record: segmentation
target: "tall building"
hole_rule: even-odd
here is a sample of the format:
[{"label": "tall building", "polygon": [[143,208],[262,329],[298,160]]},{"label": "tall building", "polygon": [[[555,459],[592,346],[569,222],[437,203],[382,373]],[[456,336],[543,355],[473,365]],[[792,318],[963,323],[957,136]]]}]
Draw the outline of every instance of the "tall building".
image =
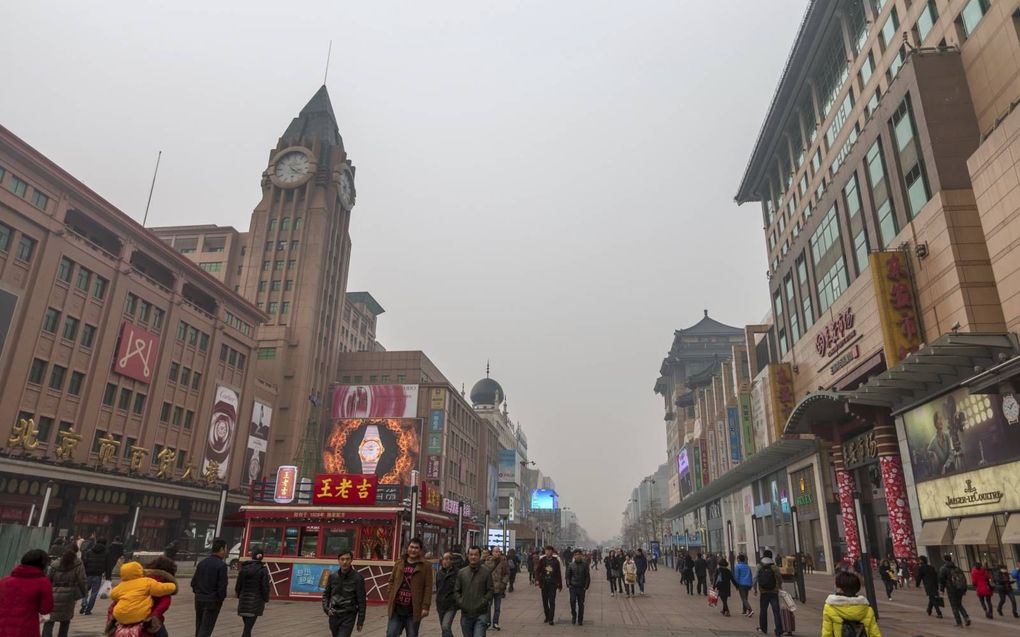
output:
[{"label": "tall building", "polygon": [[218,226],[214,224],[171,226],[149,229],[176,251],[197,263],[199,267],[224,283],[227,287],[236,292],[240,290],[241,265],[246,251],[244,241],[246,235],[229,226]]},{"label": "tall building", "polygon": [[360,352],[365,351],[385,351],[384,347],[376,340],[377,318],[385,311],[369,292],[347,292],[341,327],[341,346],[344,351]]}]

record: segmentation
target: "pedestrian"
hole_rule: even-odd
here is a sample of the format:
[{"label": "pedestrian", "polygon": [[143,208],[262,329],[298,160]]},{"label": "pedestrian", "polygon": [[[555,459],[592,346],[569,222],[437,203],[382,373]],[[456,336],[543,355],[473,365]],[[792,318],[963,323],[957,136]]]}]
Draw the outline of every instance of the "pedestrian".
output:
[{"label": "pedestrian", "polygon": [[388,619],[386,637],[397,637],[406,632],[407,637],[417,637],[421,620],[428,616],[431,606],[434,574],[431,565],[421,557],[422,541],[417,536],[408,542],[406,553],[394,565],[390,582],[388,604]]},{"label": "pedestrian", "polygon": [[696,559],[694,561],[694,571],[697,581],[697,595],[707,595],[707,572],[708,564],[702,553],[699,552]]},{"label": "pedestrian", "polygon": [[458,609],[454,593],[457,575],[458,571],[453,567],[453,560],[451,552],[445,552],[440,561],[440,568],[437,572],[435,578],[436,585],[435,602],[440,623],[442,637],[453,637],[452,624]]},{"label": "pedestrian", "polygon": [[81,554],[89,592],[87,596],[82,598],[82,603],[79,614],[90,615],[97,599],[107,568],[107,553],[106,538],[101,538],[90,544],[84,542],[83,546],[91,546],[87,550],[83,549]]},{"label": "pedestrian", "polygon": [[454,569],[458,571],[468,565],[468,562],[462,551],[461,545],[456,545],[451,549],[452,559],[452,565]]},{"label": "pedestrian", "polygon": [[[153,605],[148,617],[142,622],[146,632],[156,637],[169,637],[165,624],[165,615],[172,603],[173,596],[167,595],[153,599]],[[163,555],[154,558],[145,566],[144,575],[162,583],[172,582],[176,585],[177,564]],[[111,605],[109,613],[112,619],[113,604]]]},{"label": "pedestrian", "polygon": [[714,582],[716,578],[716,573],[718,566],[718,558],[715,553],[710,553],[706,559],[707,575],[707,582]]},{"label": "pedestrian", "polygon": [[891,561],[888,556],[879,563],[879,573],[887,595],[888,601],[892,601],[892,593],[897,585],[897,574],[895,570],[895,560]]},{"label": "pedestrian", "polygon": [[916,586],[924,586],[925,593],[928,597],[928,603],[926,611],[929,616],[935,611],[937,617],[941,619],[943,617],[942,610],[943,601],[940,595],[939,588],[938,574],[934,568],[930,565],[926,556],[920,556],[919,559],[920,564],[917,570],[916,577]]},{"label": "pedestrian", "polygon": [[723,559],[719,559],[716,570],[716,576],[713,582],[722,605],[721,614],[729,618],[730,614],[728,604],[728,599],[731,595],[731,585],[735,585],[734,575],[729,568],[728,560]]},{"label": "pedestrian", "polygon": [[999,601],[997,607],[997,611],[1000,616],[1004,615],[1002,611],[1007,597],[1011,604],[1014,618],[1018,617],[1016,598],[1012,588],[1013,583],[1009,572],[1007,568],[1004,564],[1000,564],[998,568],[991,576],[992,582],[994,589],[999,595]]},{"label": "pedestrian", "polygon": [[566,581],[569,593],[572,624],[583,625],[586,592],[590,586],[591,581],[590,570],[583,558],[583,554],[580,549],[576,549],[572,560],[566,569]]},{"label": "pedestrian", "polygon": [[76,544],[71,544],[65,550],[58,563],[53,564],[49,571],[48,577],[52,585],[53,591],[53,609],[47,621],[43,624],[42,637],[52,637],[54,624],[59,623],[58,637],[67,637],[69,630],[69,624],[75,613],[76,601],[84,597],[88,590],[85,576],[84,567],[78,557],[78,550]]},{"label": "pedestrian", "polygon": [[660,557],[660,551],[654,547],[653,547],[651,551],[651,555],[650,566],[652,571],[657,571],[658,562]]},{"label": "pedestrian", "polygon": [[107,580],[112,580],[113,572],[119,565],[119,563],[124,554],[124,544],[119,536],[115,536],[112,541],[108,546],[107,551],[107,563],[105,576]]},{"label": "pedestrian", "polygon": [[992,620],[994,616],[993,611],[992,595],[993,593],[990,580],[990,575],[981,562],[977,562],[972,569],[970,574],[972,583],[975,588],[976,594],[987,618]]},{"label": "pedestrian", "polygon": [[67,549],[73,545],[76,551],[76,557],[78,554],[78,548],[76,543],[72,542],[65,543],[63,537],[57,537],[50,546],[48,553],[51,563],[61,559]]},{"label": "pedestrian", "polygon": [[688,595],[694,595],[694,590],[693,586],[695,578],[695,562],[688,552],[683,554],[682,580],[686,587],[686,591]]},{"label": "pedestrian", "polygon": [[844,635],[865,635],[869,637],[881,637],[874,611],[866,597],[859,594],[861,583],[860,579],[856,574],[844,571],[837,573],[835,579],[836,592],[828,596],[823,607],[822,630],[821,637],[840,637]]},{"label": "pedestrian", "polygon": [[624,587],[625,593],[628,598],[633,596],[635,592],[635,584],[637,580],[637,566],[632,555],[627,552],[622,568],[624,579]]},{"label": "pedestrian", "polygon": [[768,634],[768,611],[771,606],[774,623],[775,633],[777,637],[782,634],[782,629],[780,613],[779,592],[782,587],[782,578],[780,570],[775,564],[772,551],[766,548],[763,552],[754,580],[753,586],[754,594],[759,596],[760,603],[759,612],[759,624],[760,632]]},{"label": "pedestrian", "polygon": [[123,564],[120,571],[121,582],[109,592],[112,603],[112,617],[118,626],[128,627],[146,621],[150,616],[155,604],[154,599],[175,594],[177,590],[176,581],[168,582],[160,582],[146,574],[144,567],[139,562],[131,561]]},{"label": "pedestrian", "polygon": [[545,550],[545,555],[540,559],[537,571],[537,577],[541,591],[542,600],[545,622],[551,625],[555,625],[555,604],[557,592],[562,590],[563,582],[560,561],[554,554],[554,549],[553,545],[546,545]]},{"label": "pedestrian", "polygon": [[636,581],[641,595],[645,595],[645,579],[649,564],[647,557],[641,548],[638,548],[634,557],[634,562],[637,568]]},{"label": "pedestrian", "polygon": [[455,582],[454,593],[455,601],[461,612],[461,626],[463,637],[485,637],[488,620],[487,614],[493,595],[493,589],[491,573],[481,563],[481,547],[473,546],[468,551],[468,565],[458,571]]},{"label": "pedestrian", "polygon": [[5,637],[39,637],[40,616],[52,613],[54,605],[53,588],[45,573],[50,561],[47,551],[40,549],[32,549],[25,553],[10,574],[0,580],[0,633]]},{"label": "pedestrian", "polygon": [[263,562],[264,552],[261,547],[254,547],[251,551],[252,559],[243,563],[239,569],[235,587],[235,593],[238,598],[237,614],[242,618],[243,626],[242,637],[251,637],[254,624],[263,613],[266,605],[269,600],[269,591],[270,587],[268,570]]},{"label": "pedestrian", "polygon": [[226,545],[224,540],[218,538],[213,540],[211,554],[199,563],[191,580],[191,587],[194,594],[194,604],[196,616],[195,627],[195,637],[211,637],[224,601],[227,594],[228,568],[224,558],[226,554]]},{"label": "pedestrian", "polygon": [[520,563],[518,557],[514,548],[510,548],[507,553],[507,564],[509,579],[508,592],[513,592],[514,590],[515,580],[520,568]]},{"label": "pedestrian", "polygon": [[962,603],[963,598],[967,591],[968,587],[966,575],[953,561],[951,555],[947,554],[944,557],[944,562],[939,571],[939,586],[941,591],[947,594],[957,627],[961,625],[961,619],[966,626],[971,626],[971,621],[967,612]]},{"label": "pedestrian", "polygon": [[498,548],[493,549],[492,554],[488,559],[485,564],[492,576],[493,586],[492,611],[490,617],[492,628],[497,631],[501,629],[499,623],[502,601],[505,596],[509,581],[509,572],[507,560],[502,554],[502,550]]},{"label": "pedestrian", "polygon": [[615,574],[615,570],[617,566],[616,561],[616,555],[615,550],[611,550],[605,560],[605,568],[607,579],[610,585],[610,596],[613,597],[618,593],[622,594],[622,587],[618,592],[617,587],[617,578]]},{"label": "pedestrian", "polygon": [[331,637],[349,637],[355,629],[362,632],[366,614],[366,591],[363,577],[352,565],[354,557],[352,550],[344,550],[338,554],[337,559],[339,567],[337,571],[331,574],[322,595],[322,608],[328,619]]},{"label": "pedestrian", "polygon": [[734,568],[733,576],[733,580],[741,599],[742,609],[742,615],[749,617],[753,617],[754,611],[748,600],[748,595],[753,585],[753,574],[751,569],[748,564],[748,559],[746,555],[741,553],[737,557],[737,562]]}]

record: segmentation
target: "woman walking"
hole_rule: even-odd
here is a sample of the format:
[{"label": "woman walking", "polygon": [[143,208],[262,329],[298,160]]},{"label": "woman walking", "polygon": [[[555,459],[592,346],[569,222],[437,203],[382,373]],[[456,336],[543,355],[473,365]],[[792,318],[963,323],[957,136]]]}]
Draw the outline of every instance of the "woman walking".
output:
[{"label": "woman walking", "polygon": [[268,570],[263,562],[264,551],[260,547],[252,553],[252,559],[244,563],[240,568],[235,587],[235,592],[239,600],[237,610],[238,614],[242,619],[244,627],[241,637],[251,637],[253,628],[257,618],[263,614],[266,604],[269,600],[269,581]]},{"label": "woman walking", "polygon": [[731,594],[731,584],[735,584],[732,572],[730,571],[727,559],[720,559],[717,566],[716,575],[714,582],[715,587],[722,605],[721,614],[727,617],[731,616],[728,606],[728,599]]},{"label": "woman walking", "polygon": [[605,559],[605,568],[606,576],[610,586],[610,596],[614,597],[617,591],[616,580],[613,574],[613,567],[616,559],[614,550],[610,550]]},{"label": "woman walking", "polygon": [[635,588],[635,584],[637,580],[637,566],[631,554],[628,553],[622,567],[626,597],[630,597],[634,595]]},{"label": "woman walking", "polygon": [[835,577],[836,592],[829,595],[824,604],[821,637],[839,637],[845,634],[860,635],[862,630],[869,637],[881,637],[875,614],[866,597],[859,595],[862,580],[854,573],[840,570]]},{"label": "woman walking", "polygon": [[10,575],[0,579],[0,626],[5,637],[39,637],[40,615],[50,614],[53,609],[53,593],[51,584],[46,575],[45,570],[49,563],[49,557],[46,551],[39,549],[32,549],[24,554],[19,565],[14,568]]},{"label": "woman walking", "polygon": [[898,579],[894,564],[888,556],[880,562],[879,567],[880,576],[886,592],[888,600],[892,601],[892,592],[897,586]]},{"label": "woman walking", "polygon": [[980,603],[988,619],[993,619],[992,589],[990,579],[990,575],[981,562],[977,562],[971,571],[971,579]]},{"label": "woman walking", "polygon": [[748,600],[748,595],[750,590],[753,585],[753,574],[748,564],[748,557],[742,553],[737,556],[737,563],[734,570],[733,579],[741,599],[742,607],[742,614],[748,617],[753,617],[754,612]]},{"label": "woman walking", "polygon": [[51,568],[48,576],[53,588],[53,609],[48,620],[43,624],[42,637],[52,637],[54,624],[59,622],[58,637],[68,637],[69,624],[75,613],[75,605],[77,600],[83,598],[88,591],[85,576],[84,567],[78,557],[78,550],[77,545],[71,543],[61,556],[60,561]]},{"label": "woman walking", "polygon": [[1003,616],[1002,611],[1007,597],[1011,604],[1013,617],[1018,619],[1017,605],[1015,595],[1012,589],[1013,582],[1010,574],[1007,568],[1004,564],[1000,564],[996,572],[993,577],[993,582],[996,591],[999,595],[999,599],[997,609],[998,615]]},{"label": "woman walking", "polygon": [[682,557],[682,582],[685,584],[687,595],[694,595],[694,587],[695,573],[694,568],[695,566],[693,558],[686,552]]}]

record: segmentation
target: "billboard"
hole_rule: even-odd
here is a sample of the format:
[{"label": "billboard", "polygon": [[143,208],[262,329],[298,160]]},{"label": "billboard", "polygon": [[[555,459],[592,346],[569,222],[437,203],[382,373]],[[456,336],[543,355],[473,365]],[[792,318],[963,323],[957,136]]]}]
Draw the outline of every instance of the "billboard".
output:
[{"label": "billboard", "polygon": [[278,466],[276,481],[274,489],[274,502],[281,504],[289,504],[295,499],[298,473],[298,468],[292,465]]},{"label": "billboard", "polygon": [[253,406],[244,465],[245,469],[242,478],[242,483],[250,483],[261,479],[265,465],[265,458],[267,450],[269,431],[272,414],[272,408],[256,399]]},{"label": "billboard", "polygon": [[333,388],[332,419],[369,418],[413,418],[417,416],[419,385],[340,385]]},{"label": "billboard", "polygon": [[349,418],[335,420],[326,427],[322,453],[324,470],[329,473],[376,475],[380,484],[410,484],[410,471],[418,468],[420,449],[422,421],[414,418]]},{"label": "billboard", "polygon": [[890,369],[920,347],[922,337],[916,303],[913,279],[910,271],[909,260],[902,251],[881,251],[868,254],[874,289],[882,328],[886,366]]},{"label": "billboard", "polygon": [[519,466],[517,451],[512,449],[500,449],[498,452],[498,482],[516,483],[520,483],[519,474]]},{"label": "billboard", "polygon": [[551,510],[558,509],[558,495],[555,491],[548,489],[537,489],[532,491],[531,498],[531,510]]},{"label": "billboard", "polygon": [[315,478],[312,496],[312,503],[318,505],[376,505],[377,478],[373,475],[334,474],[318,474]]},{"label": "billboard", "polygon": [[1004,415],[1003,400],[1011,407],[1016,404],[1012,394],[970,394],[966,388],[961,388],[905,413],[903,420],[914,478],[916,482],[949,476],[1020,459],[1020,423]]},{"label": "billboard", "polygon": [[157,358],[160,342],[160,338],[143,327],[137,326],[127,320],[122,323],[116,354],[114,359],[113,372],[147,384],[151,382],[156,369]]},{"label": "billboard", "polygon": [[206,475],[211,465],[215,465],[217,478],[221,480],[226,480],[230,457],[236,433],[239,400],[237,392],[227,387],[217,385],[208,434],[206,451],[202,466],[202,475]]},{"label": "billboard", "polygon": [[730,458],[734,463],[738,463],[742,461],[741,427],[738,408],[736,407],[727,407],[727,418],[730,453]]},{"label": "billboard", "polygon": [[498,500],[498,469],[496,464],[487,464],[488,476],[487,487],[487,510],[494,512],[499,511]]}]

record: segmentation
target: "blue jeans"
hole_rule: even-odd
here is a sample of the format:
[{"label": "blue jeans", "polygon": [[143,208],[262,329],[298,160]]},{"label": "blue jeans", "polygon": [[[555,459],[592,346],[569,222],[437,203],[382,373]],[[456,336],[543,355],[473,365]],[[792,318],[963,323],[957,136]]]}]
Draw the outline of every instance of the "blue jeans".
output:
[{"label": "blue jeans", "polygon": [[87,582],[88,594],[82,600],[82,604],[81,609],[86,612],[90,612],[94,606],[103,580],[102,575],[98,576],[87,576]]},{"label": "blue jeans", "polygon": [[644,593],[645,589],[645,573],[643,572],[637,574],[637,582],[640,592]]},{"label": "blue jeans", "polygon": [[762,633],[768,634],[768,619],[767,610],[771,605],[773,614],[775,635],[778,637],[782,634],[782,627],[780,613],[780,605],[778,592],[762,592],[760,595],[760,605],[759,626]]},{"label": "blue jeans", "polygon": [[456,607],[443,612],[440,617],[441,629],[442,637],[453,637],[452,624],[455,618],[457,611]]},{"label": "blue jeans", "polygon": [[505,594],[501,593],[494,593],[491,607],[492,623],[498,626],[501,610],[501,602]]},{"label": "blue jeans", "polygon": [[386,632],[386,637],[399,637],[405,630],[407,637],[417,637],[418,633],[419,623],[414,621],[412,615],[401,615],[395,612],[389,619]]},{"label": "blue jeans", "polygon": [[462,614],[460,622],[463,634],[463,637],[485,637],[488,624],[488,619],[487,615],[471,616]]}]

